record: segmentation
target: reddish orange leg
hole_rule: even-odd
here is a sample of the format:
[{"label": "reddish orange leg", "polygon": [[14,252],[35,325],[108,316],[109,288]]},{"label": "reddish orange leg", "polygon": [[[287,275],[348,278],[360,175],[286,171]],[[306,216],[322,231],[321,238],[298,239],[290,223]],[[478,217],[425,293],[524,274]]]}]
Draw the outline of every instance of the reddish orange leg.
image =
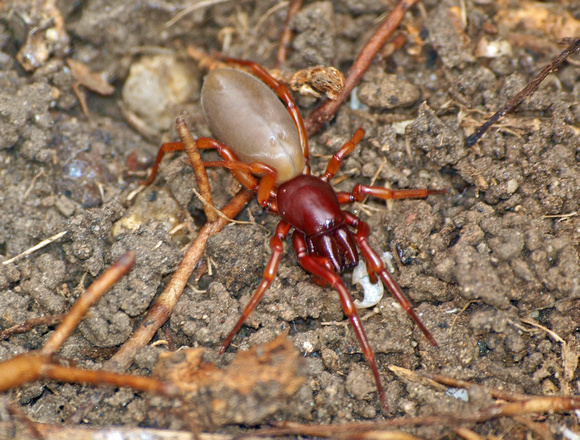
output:
[{"label": "reddish orange leg", "polygon": [[181,142],[170,142],[168,143],[164,143],[160,148],[156,159],[149,176],[146,180],[140,183],[145,186],[149,186],[153,182],[155,178],[160,164],[162,160],[165,153],[176,151],[181,151],[185,150],[185,145]]},{"label": "reddish orange leg", "polygon": [[356,184],[352,192],[353,201],[362,201],[367,195],[383,199],[425,198],[430,195],[441,194],[445,194],[448,189],[439,189],[435,190],[423,189],[407,189],[393,190],[381,187],[369,186],[361,184]]},{"label": "reddish orange leg", "polygon": [[[443,194],[448,191],[445,189],[439,190],[417,189],[392,190],[381,187],[370,186],[358,184],[353,189],[352,193],[342,192],[337,193],[338,199],[340,204],[354,203],[356,201],[362,201],[368,195],[384,199],[422,198],[426,197],[433,194]],[[367,260],[367,272],[372,283],[376,283],[377,279],[374,271]],[[326,175],[328,175],[328,169],[335,158],[350,143],[346,143],[329,163]],[[337,161],[341,159],[339,157]],[[340,164],[339,162],[337,169]]]},{"label": "reddish orange leg", "polygon": [[[158,155],[152,168],[151,173],[147,180],[140,182],[144,185],[147,186],[151,184],[156,176],[160,164],[165,154],[165,153],[185,150],[185,145],[181,142],[169,142],[162,145],[159,150]],[[238,160],[234,153],[225,145],[211,138],[203,138],[203,137],[196,140],[196,144],[199,149],[216,149],[221,156],[226,160],[234,161]],[[252,190],[256,188],[258,184],[256,180],[248,173],[240,171],[233,172],[233,174],[243,185]]]},{"label": "reddish orange leg", "polygon": [[309,170],[308,161],[309,163],[308,140],[305,127],[304,122],[298,108],[293,99],[287,87],[283,84],[274,78],[261,66],[255,62],[244,60],[224,57],[223,59],[228,62],[248,67],[264,82],[275,91],[285,104],[290,114],[296,125],[298,132],[307,169]]},{"label": "reddish orange leg", "polygon": [[[327,257],[311,254],[310,256],[320,265],[321,265],[332,271],[333,267],[331,260]],[[329,284],[327,280],[319,277],[311,273],[311,278],[314,283],[322,287],[327,287]]]},{"label": "reddish orange leg", "polygon": [[[220,142],[211,138],[202,137],[197,139],[196,144],[199,149],[216,149],[225,161],[235,162],[239,162],[238,158],[232,150]],[[258,187],[258,183],[248,170],[236,169],[231,169],[232,173],[239,182],[250,190],[254,190]]]},{"label": "reddish orange leg", "polygon": [[[392,190],[381,187],[363,185],[358,183],[353,189],[352,194],[342,192],[337,193],[340,204],[352,203],[356,201],[361,201],[367,196],[371,196],[383,199],[423,198],[430,195],[447,193],[446,189],[437,190],[419,189],[412,189]],[[362,139],[365,133],[364,129],[360,128],[354,133],[351,139],[342,146],[338,152],[334,154],[327,166],[325,174],[321,179],[327,181],[333,177],[338,171],[345,157],[350,154]]]},{"label": "reddish orange leg", "polygon": [[292,244],[298,258],[300,265],[308,272],[319,278],[327,281],[329,285],[338,292],[344,312],[354,329],[356,335],[362,348],[363,353],[372,371],[376,384],[381,402],[385,410],[388,410],[385,394],[381,382],[373,351],[368,340],[360,319],[351,296],[341,279],[337,274],[320,263],[319,259],[313,256],[308,254],[307,246],[304,237],[301,233],[294,231],[292,238]]},{"label": "reddish orange leg", "polygon": [[[250,190],[257,191],[259,203],[263,206],[270,207],[269,198],[275,198],[275,191],[274,191],[277,174],[276,170],[265,164],[257,162],[249,164],[244,163],[238,160],[237,156],[225,145],[214,139],[202,137],[196,140],[196,144],[199,149],[215,149],[223,157],[224,161],[217,161],[203,162],[206,167],[214,167],[221,166],[229,169],[239,182]],[[143,184],[147,185],[151,184],[154,179],[163,156],[167,152],[184,150],[185,148],[182,142],[173,142],[163,144],[160,149],[150,176]],[[263,177],[259,183],[251,174],[255,174]]]},{"label": "reddish orange leg", "polygon": [[264,272],[263,279],[253,295],[250,301],[246,306],[241,316],[236,324],[223,343],[219,353],[223,354],[228,346],[247,318],[252,312],[260,301],[270,285],[275,278],[278,267],[283,250],[283,243],[289,231],[290,226],[286,221],[282,220],[277,225],[274,236],[270,239],[270,246],[272,250],[272,255],[268,264]]},{"label": "reddish orange leg", "polygon": [[353,193],[341,192],[336,193],[340,204],[344,204],[353,203],[357,201],[361,201],[368,195],[386,200],[391,199],[420,198],[424,198],[430,195],[445,194],[448,189],[439,189],[435,190],[425,189],[410,189],[392,190],[381,187],[369,186],[361,184],[356,184],[352,192]]},{"label": "reddish orange leg", "polygon": [[345,157],[352,152],[357,145],[363,138],[365,133],[364,129],[359,128],[355,133],[350,140],[343,145],[338,152],[333,155],[327,166],[326,171],[323,177],[321,177],[322,180],[327,181],[332,178],[336,174],[340,167]]},{"label": "reddish orange leg", "polygon": [[252,187],[245,185],[250,189],[257,190],[257,195],[258,201],[263,207],[268,208],[270,207],[270,199],[271,197],[275,198],[275,192],[274,191],[277,173],[276,170],[269,166],[260,162],[254,162],[250,164],[238,161],[233,161],[226,160],[222,161],[214,161],[204,162],[205,167],[223,167],[228,169],[234,173],[238,171],[246,172],[262,177],[259,184],[255,185]]},{"label": "reddish orange leg", "polygon": [[[271,199],[275,200],[276,195],[275,188],[275,183],[277,179],[277,171],[270,166],[260,162],[253,162],[249,164],[239,161],[236,155],[227,146],[216,140],[209,138],[202,137],[197,140],[198,149],[216,149],[225,161],[204,162],[205,166],[221,166],[229,169],[239,182],[249,189],[257,192],[257,197],[260,204],[267,208],[271,208]],[[259,184],[252,174],[262,177]]]},{"label": "reddish orange leg", "polygon": [[410,317],[413,319],[433,347],[437,347],[438,345],[430,333],[420,320],[413,310],[409,301],[400,288],[393,279],[386,269],[380,257],[368,243],[367,239],[370,231],[368,224],[345,210],[345,220],[347,224],[357,230],[356,239],[357,243],[360,248],[366,262],[370,265],[373,272],[378,274],[391,293]]}]

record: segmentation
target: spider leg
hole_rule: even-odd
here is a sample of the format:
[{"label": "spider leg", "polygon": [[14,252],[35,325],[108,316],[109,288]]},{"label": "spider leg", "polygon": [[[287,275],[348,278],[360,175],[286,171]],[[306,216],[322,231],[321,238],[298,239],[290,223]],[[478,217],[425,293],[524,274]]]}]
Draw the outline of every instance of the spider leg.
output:
[{"label": "spider leg", "polygon": [[[257,162],[249,164],[240,161],[232,150],[222,143],[214,139],[202,137],[196,140],[196,144],[199,149],[213,149],[217,150],[224,160],[222,161],[216,161],[204,162],[205,167],[214,166],[219,166],[228,168],[240,183],[250,190],[257,191],[258,201],[263,206],[269,208],[272,200],[275,200],[275,184],[277,176],[276,170],[265,164]],[[152,169],[150,176],[142,184],[146,186],[152,183],[157,173],[159,165],[165,153],[184,150],[186,146],[181,142],[170,142],[162,145],[159,150],[158,155]],[[252,174],[262,176],[260,183]]]},{"label": "spider leg", "polygon": [[393,190],[382,187],[365,185],[361,184],[356,184],[351,193],[345,192],[337,192],[337,196],[340,204],[348,204],[363,200],[368,195],[386,200],[391,199],[424,198],[430,195],[441,194],[445,194],[448,189],[437,189],[433,190],[429,189],[407,189]]},{"label": "spider leg", "polygon": [[140,182],[145,186],[149,186],[154,180],[157,174],[158,169],[161,162],[165,154],[169,152],[177,151],[181,151],[185,150],[185,145],[181,142],[169,142],[161,145],[159,149],[157,157],[152,168],[151,172],[149,176],[146,180]]},{"label": "spider leg", "polygon": [[378,274],[391,293],[405,311],[415,322],[433,347],[437,347],[438,345],[433,337],[415,313],[409,301],[400,288],[386,269],[380,257],[377,253],[370,245],[367,240],[370,230],[368,224],[349,212],[344,211],[346,223],[357,230],[356,237],[357,244],[360,248],[364,258],[370,265],[374,273]]},{"label": "spider leg", "polygon": [[274,235],[270,241],[270,246],[272,250],[272,255],[265,269],[262,280],[249,302],[244,309],[241,316],[236,324],[223,343],[219,353],[223,354],[232,340],[247,318],[252,312],[260,301],[270,285],[275,278],[277,270],[283,250],[283,243],[290,229],[290,224],[281,219],[277,226]]},{"label": "spider leg", "polygon": [[[163,158],[166,153],[185,150],[185,145],[181,142],[168,142],[161,145],[159,149],[157,157],[152,168],[150,176],[146,180],[141,182],[141,184],[147,186],[151,184],[155,178],[160,164]],[[217,150],[224,160],[235,161],[239,160],[233,151],[225,145],[211,138],[202,138],[204,137],[196,139],[196,144],[199,149],[213,149]],[[250,173],[242,170],[236,170],[231,172],[241,183],[249,189],[253,190],[257,185],[256,179],[252,177]]]},{"label": "spider leg", "polygon": [[360,128],[354,133],[351,139],[342,146],[337,153],[335,153],[328,163],[325,174],[321,179],[327,181],[333,177],[338,171],[345,157],[352,152],[357,145],[361,140],[365,133],[364,129]]},{"label": "spider leg", "polygon": [[407,189],[393,190],[382,187],[364,185],[362,184],[358,184],[353,188],[352,195],[353,201],[362,201],[367,195],[387,200],[388,199],[420,198],[424,198],[430,195],[439,194],[445,194],[448,189]]},{"label": "spider leg", "polygon": [[[393,190],[380,187],[357,184],[351,193],[345,192],[337,192],[337,197],[341,205],[362,201],[368,194],[378,198],[387,199],[422,198],[426,197],[433,194],[443,194],[448,191],[445,189],[438,190],[420,189],[411,189]],[[367,272],[372,283],[376,283],[376,277],[375,270],[372,264],[367,260]],[[327,170],[327,174],[332,162],[340,152],[340,150],[328,164]],[[355,132],[353,139],[357,136]],[[388,286],[390,283],[384,282]],[[390,279],[391,277],[387,274]]]},{"label": "spider leg", "polygon": [[361,346],[366,360],[371,368],[377,388],[379,392],[379,396],[384,409],[388,410],[385,393],[383,388],[381,382],[373,351],[368,340],[361,321],[357,312],[352,298],[341,279],[336,273],[321,263],[319,258],[308,254],[308,249],[303,234],[295,231],[292,236],[292,243],[300,264],[306,271],[317,277],[327,281],[329,285],[337,291],[345,314],[351,323]]},{"label": "spider leg", "polygon": [[[199,149],[216,149],[224,159],[223,161],[216,161],[204,162],[204,166],[213,167],[218,166],[228,168],[240,183],[249,189],[257,192],[258,202],[264,207],[268,208],[276,197],[275,186],[277,175],[277,170],[270,166],[260,162],[247,163],[239,161],[237,157],[227,146],[216,140],[202,137],[196,140]],[[258,183],[253,175],[257,175],[263,178]]]}]

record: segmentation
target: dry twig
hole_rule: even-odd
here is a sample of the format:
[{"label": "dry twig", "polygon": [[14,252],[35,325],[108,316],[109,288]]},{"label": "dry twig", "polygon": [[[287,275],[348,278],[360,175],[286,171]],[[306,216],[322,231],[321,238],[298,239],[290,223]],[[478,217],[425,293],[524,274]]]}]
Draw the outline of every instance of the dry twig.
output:
[{"label": "dry twig", "polygon": [[66,314],[60,314],[56,315],[52,315],[35,318],[30,319],[23,323],[15,325],[6,329],[5,329],[0,332],[0,340],[6,339],[16,334],[26,333],[30,331],[34,328],[42,325],[46,325],[50,326],[55,325],[61,322],[65,318]]},{"label": "dry twig", "polygon": [[276,58],[277,60],[276,66],[279,67],[286,61],[288,48],[292,39],[293,33],[290,27],[290,22],[293,18],[299,11],[303,3],[303,0],[291,0],[290,3],[285,21],[283,30],[281,35]]},{"label": "dry twig", "polygon": [[101,384],[130,387],[135,390],[151,392],[179,398],[181,391],[170,383],[148,377],[143,377],[99,371],[86,370],[73,367],[62,366],[53,362],[54,355],[78,325],[90,307],[97,301],[133,267],[135,260],[135,254],[131,252],[123,255],[97,279],[88,288],[77,300],[62,322],[43,347],[39,350],[19,355],[0,363],[0,393],[43,378],[66,382]]},{"label": "dry twig", "polygon": [[2,264],[5,265],[16,261],[24,257],[29,255],[38,250],[58,240],[68,233],[68,231],[61,231],[61,232],[52,236],[47,239],[43,240],[36,245],[30,248],[10,259],[2,261]]},{"label": "dry twig", "polygon": [[217,216],[215,210],[209,208],[214,206],[213,199],[206,170],[199,151],[191,133],[187,127],[183,116],[178,116],[176,123],[176,127],[179,135],[185,147],[187,153],[191,161],[198,187],[202,197],[210,206],[203,204],[205,214],[208,222],[212,222],[216,220]]},{"label": "dry twig", "polygon": [[340,106],[346,99],[368,69],[379,51],[383,46],[387,40],[394,32],[398,28],[406,13],[418,0],[402,0],[391,12],[380,27],[370,39],[361,51],[346,76],[344,89],[336,100],[328,100],[323,103],[311,113],[305,121],[305,124],[308,135],[314,134],[327,122],[333,117]]},{"label": "dry twig", "polygon": [[533,93],[544,79],[551,73],[555,71],[568,57],[580,49],[580,38],[572,41],[570,45],[557,57],[548,65],[531,81],[519,92],[514,96],[499,110],[488,120],[473,132],[465,141],[465,145],[469,147],[473,146],[485,133],[490,127],[501,119],[506,113],[515,109],[525,98]]}]

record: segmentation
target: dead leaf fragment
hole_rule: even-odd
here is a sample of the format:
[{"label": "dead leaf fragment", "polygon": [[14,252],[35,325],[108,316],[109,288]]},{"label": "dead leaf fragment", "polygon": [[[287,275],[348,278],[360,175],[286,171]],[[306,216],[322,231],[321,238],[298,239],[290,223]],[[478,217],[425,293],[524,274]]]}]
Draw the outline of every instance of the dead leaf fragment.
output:
[{"label": "dead leaf fragment", "polygon": [[319,92],[325,93],[330,100],[335,100],[344,88],[344,77],[342,73],[334,67],[320,66],[316,66],[311,68],[299,70],[293,74],[279,70],[271,70],[270,73],[274,78],[288,85],[292,90],[304,95],[316,97],[317,98],[321,96]]},{"label": "dead leaf fragment", "polygon": [[21,66],[27,71],[32,72],[44,65],[49,58],[54,55],[61,56],[69,51],[70,42],[70,38],[66,31],[64,19],[55,4],[55,0],[46,0],[42,2],[32,2],[31,10],[27,12],[28,20],[27,18],[28,35],[26,41],[19,50],[16,57]]},{"label": "dead leaf fragment", "polygon": [[192,410],[201,421],[208,414],[213,427],[231,424],[242,424],[255,425],[263,422],[266,417],[282,409],[290,397],[296,393],[305,380],[302,374],[302,358],[292,342],[283,334],[270,343],[237,354],[234,360],[227,368],[219,369],[213,364],[202,360],[204,349],[191,349],[161,355],[155,370],[157,376],[169,381],[180,389],[192,406]]},{"label": "dead leaf fragment", "polygon": [[102,74],[98,73],[92,72],[88,66],[69,57],[66,61],[71,71],[72,76],[76,81],[88,89],[101,95],[107,96],[113,94],[115,90],[103,77]]}]

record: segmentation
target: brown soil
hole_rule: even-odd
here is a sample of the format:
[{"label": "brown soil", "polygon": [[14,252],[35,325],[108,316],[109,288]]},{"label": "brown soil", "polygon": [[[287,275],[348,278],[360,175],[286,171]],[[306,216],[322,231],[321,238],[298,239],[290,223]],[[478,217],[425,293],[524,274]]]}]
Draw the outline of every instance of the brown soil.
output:
[{"label": "brown soil", "polygon": [[[466,402],[419,384],[405,383],[387,368],[390,364],[422,372],[435,372],[493,387],[522,393],[543,395],[576,393],[580,298],[580,69],[577,56],[545,81],[538,91],[472,148],[464,147],[465,137],[512,96],[565,47],[556,44],[566,29],[579,29],[580,7],[574,1],[547,1],[540,5],[566,24],[556,28],[546,23],[517,22],[510,13],[532,9],[529,3],[505,0],[465,1],[466,27],[462,28],[460,2],[429,0],[410,10],[403,25],[409,40],[404,48],[376,61],[357,89],[361,104],[345,103],[334,120],[310,140],[313,173],[322,172],[329,157],[362,125],[367,136],[342,165],[339,191],[350,190],[356,182],[368,183],[378,171],[377,184],[400,188],[448,188],[448,194],[388,203],[372,200],[351,209],[371,225],[370,243],[380,252],[391,251],[396,255],[394,276],[441,347],[435,350],[387,293],[374,310],[360,311],[387,391],[390,413],[382,415],[373,381],[351,326],[346,324],[336,293],[313,284],[288,246],[275,282],[222,359],[216,352],[257,285],[270,254],[267,243],[277,221],[253,201],[239,217],[255,224],[232,224],[208,242],[207,254],[213,270],[188,286],[159,340],[171,339],[176,346],[203,346],[209,359],[226,366],[237,352],[270,341],[285,330],[303,356],[308,379],[292,401],[257,424],[278,420],[324,423],[475,411],[492,403],[489,395],[475,395]],[[160,179],[131,202],[126,196],[138,187],[139,178],[127,173],[129,155],[137,151],[137,162],[154,156],[161,141],[177,138],[169,122],[159,134],[139,135],[127,122],[117,104],[131,65],[143,56],[159,53],[178,54],[188,66],[196,90],[170,110],[169,121],[185,110],[194,135],[209,135],[198,103],[202,75],[183,53],[184,45],[225,52],[272,66],[286,9],[269,0],[224,2],[190,13],[174,24],[165,25],[191,2],[119,2],[108,0],[57,3],[70,39],[34,72],[26,72],[15,59],[28,31],[40,18],[33,1],[17,0],[0,8],[0,260],[11,258],[58,232],[67,231],[66,237],[25,258],[0,267],[0,330],[38,316],[66,312],[84,287],[125,251],[136,250],[137,263],[131,274],[102,299],[58,354],[84,368],[97,368],[127,339],[182,257],[184,248],[205,220],[201,204],[191,192],[192,172],[179,155],[163,163]],[[345,72],[385,11],[384,1],[343,0],[334,2],[307,2],[292,23],[295,32],[285,69],[294,70],[317,64],[333,65]],[[182,418],[139,393],[124,389],[108,392],[102,403],[83,420],[92,425],[184,427]],[[8,394],[34,421],[63,423],[90,398],[95,388],[47,382],[29,384]],[[72,89],[73,79],[64,54],[105,73],[115,87],[113,97],[87,92],[90,120],[85,119]],[[41,346],[53,329],[45,326],[0,342],[0,361]],[[524,438],[527,427],[508,418],[471,429],[508,438]],[[224,170],[211,170],[210,177],[218,206],[235,194],[236,183]],[[130,373],[148,375],[165,345],[143,348]],[[509,42],[512,53],[494,58],[476,57],[476,47],[482,39]],[[575,417],[549,414],[543,422],[555,435],[567,426],[578,432]],[[452,438],[453,432],[439,426],[414,429],[413,433],[424,438]],[[298,97],[304,115],[317,105],[312,98]],[[183,220],[190,226],[172,235],[169,229]],[[120,229],[119,219],[130,219],[136,230]],[[563,347],[572,351],[573,362],[563,356]],[[237,425],[226,429],[232,433],[246,427]]]}]

